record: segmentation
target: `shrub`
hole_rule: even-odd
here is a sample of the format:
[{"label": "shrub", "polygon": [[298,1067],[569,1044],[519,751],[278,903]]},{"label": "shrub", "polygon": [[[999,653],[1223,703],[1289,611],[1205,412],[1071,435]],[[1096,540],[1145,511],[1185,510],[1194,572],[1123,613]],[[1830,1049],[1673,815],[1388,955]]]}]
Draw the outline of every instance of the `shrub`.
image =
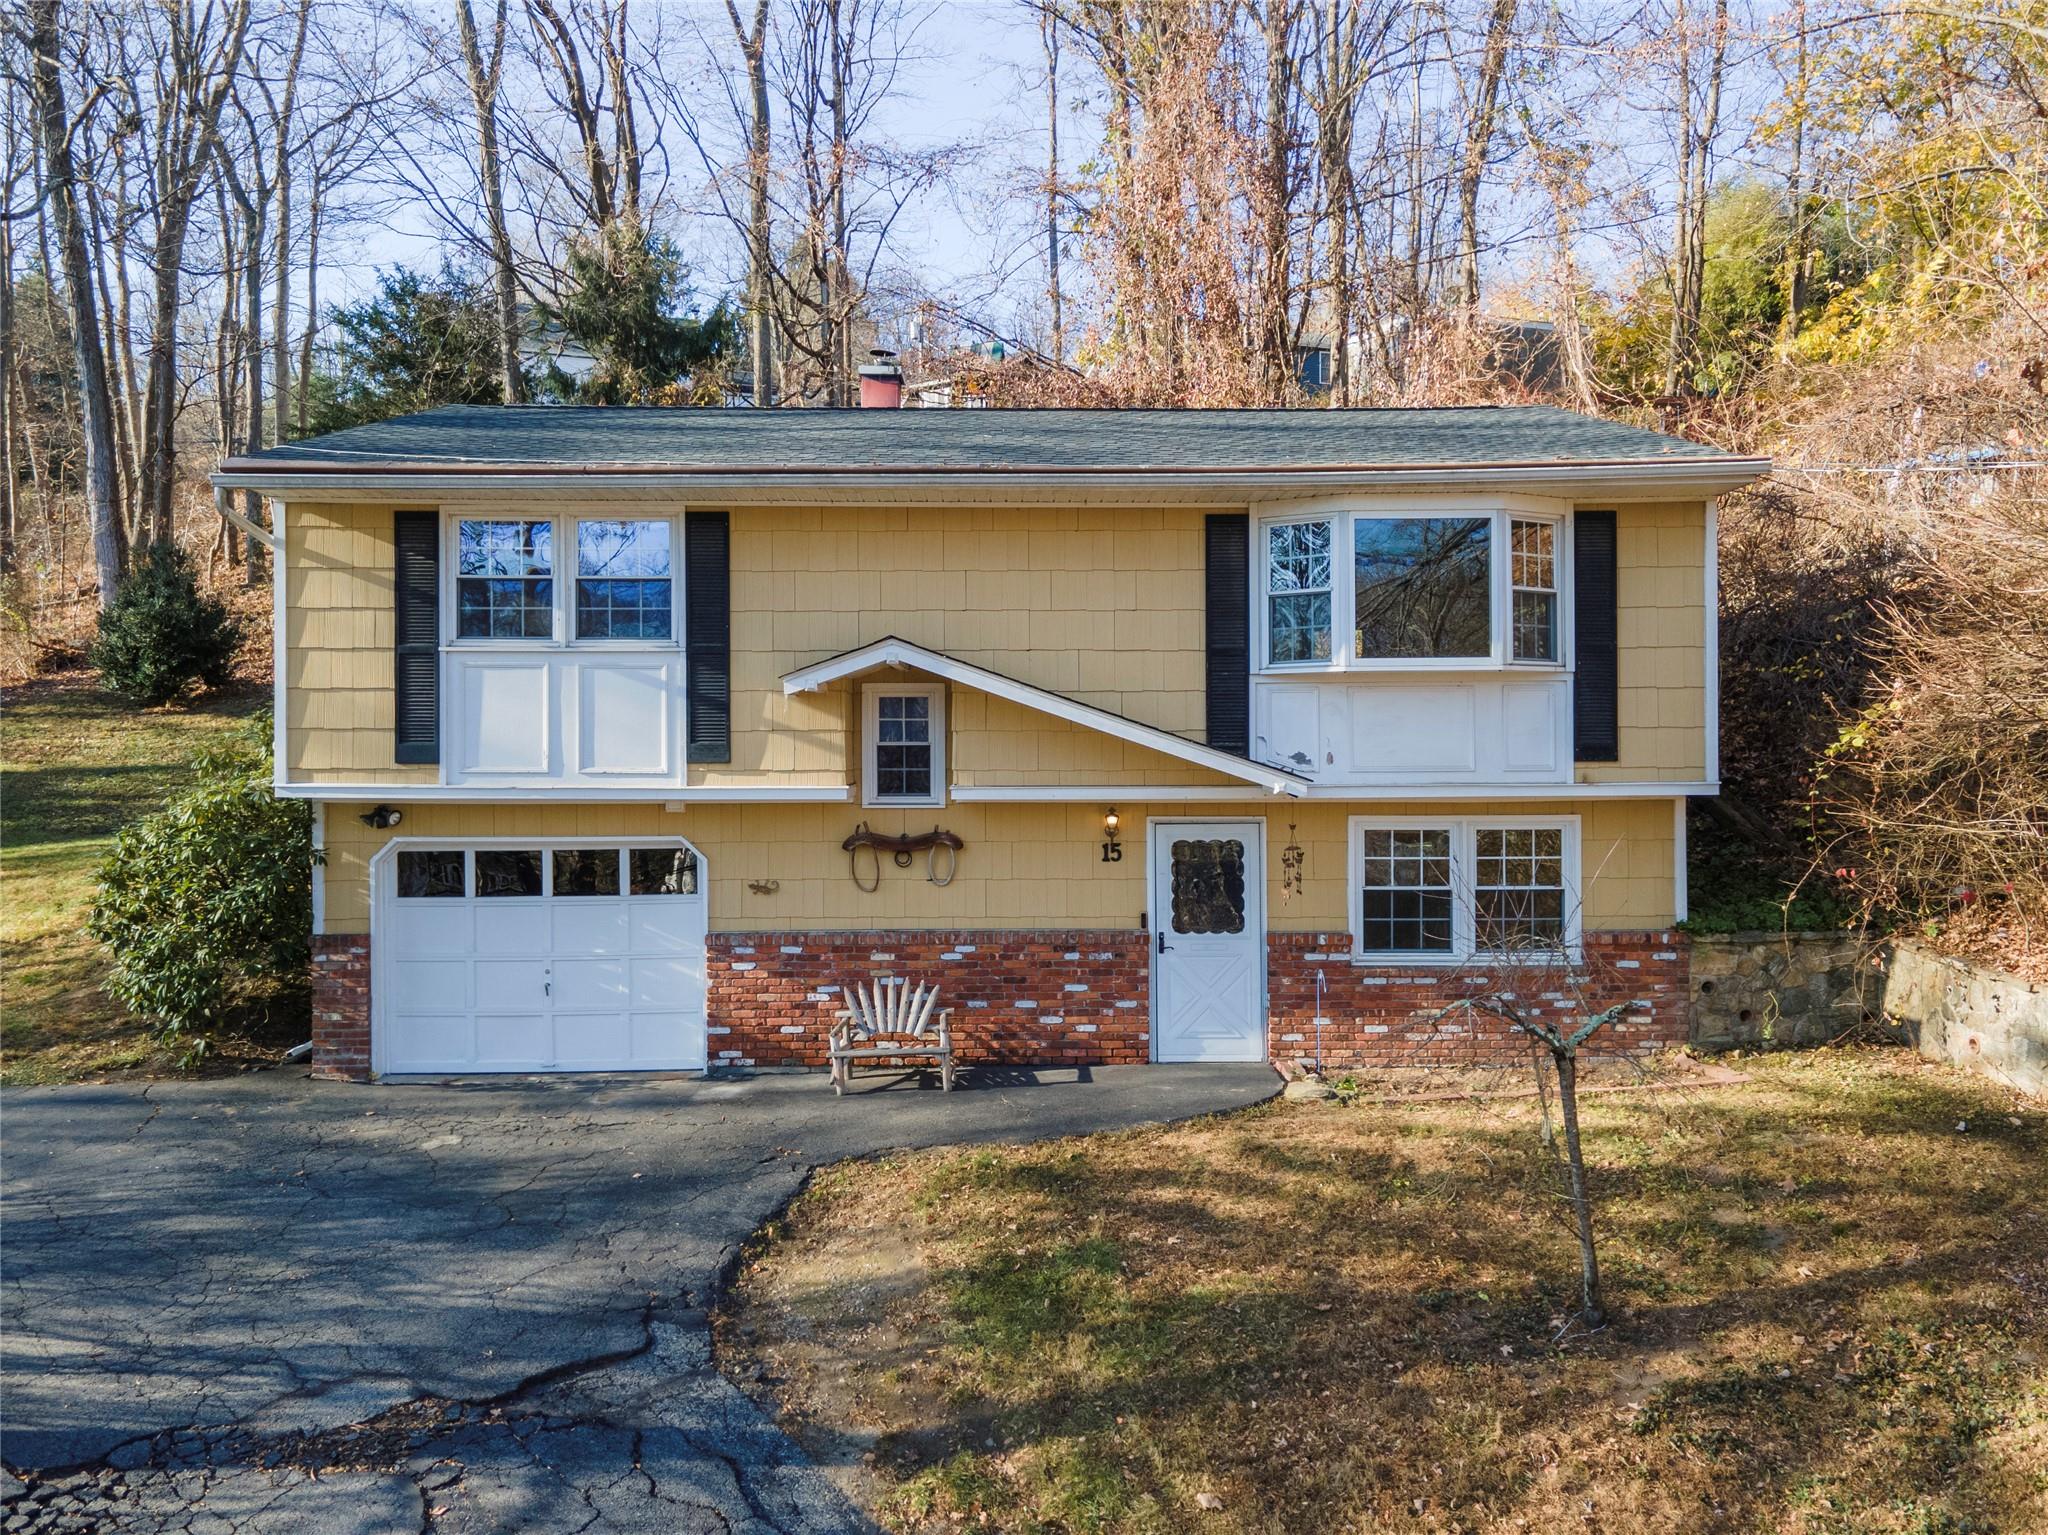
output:
[{"label": "shrub", "polygon": [[109,690],[147,705],[163,704],[181,695],[195,682],[213,689],[228,682],[233,658],[243,639],[243,627],[223,603],[200,591],[191,557],[174,544],[157,544],[140,551],[119,585],[113,603],[102,613],[91,657]]},{"label": "shrub", "polygon": [[165,809],[122,830],[103,866],[89,929],[114,955],[106,990],[138,1014],[155,1020],[166,1038],[191,1037],[194,1054],[204,1051],[208,1034],[234,1017],[305,984],[311,922],[312,815],[306,802],[277,799],[270,785],[270,716],[261,713],[193,757],[198,780]]}]

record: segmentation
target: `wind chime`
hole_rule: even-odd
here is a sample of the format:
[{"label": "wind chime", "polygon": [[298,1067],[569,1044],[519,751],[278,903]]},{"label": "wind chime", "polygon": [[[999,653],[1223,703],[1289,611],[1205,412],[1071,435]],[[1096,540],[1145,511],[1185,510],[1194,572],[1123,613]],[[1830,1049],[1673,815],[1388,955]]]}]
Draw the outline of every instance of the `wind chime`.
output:
[{"label": "wind chime", "polygon": [[1302,892],[1305,854],[1296,837],[1296,827],[1294,823],[1289,823],[1289,839],[1281,854],[1282,883],[1283,904]]}]

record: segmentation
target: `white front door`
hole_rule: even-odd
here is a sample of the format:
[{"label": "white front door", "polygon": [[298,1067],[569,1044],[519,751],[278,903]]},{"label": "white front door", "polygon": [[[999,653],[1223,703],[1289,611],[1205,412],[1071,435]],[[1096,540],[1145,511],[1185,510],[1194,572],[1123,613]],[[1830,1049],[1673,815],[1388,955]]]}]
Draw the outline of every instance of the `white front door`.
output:
[{"label": "white front door", "polygon": [[372,934],[372,1064],[379,1073],[543,1072],[702,1069],[706,1063],[706,881],[695,850],[680,842],[436,842],[409,838],[382,859]]},{"label": "white front door", "polygon": [[1267,1060],[1264,996],[1264,858],[1262,822],[1253,821],[1154,820],[1149,825],[1151,904],[1153,928],[1152,1000],[1153,1057],[1161,1062],[1253,1062]]}]

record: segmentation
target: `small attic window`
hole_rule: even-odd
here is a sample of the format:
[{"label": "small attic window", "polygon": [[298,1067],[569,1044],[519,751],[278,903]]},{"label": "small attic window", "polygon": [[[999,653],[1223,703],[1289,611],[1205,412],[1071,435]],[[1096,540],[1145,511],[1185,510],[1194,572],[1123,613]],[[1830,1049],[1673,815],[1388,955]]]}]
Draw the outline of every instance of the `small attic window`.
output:
[{"label": "small attic window", "polygon": [[870,806],[935,806],[943,803],[945,722],[945,690],[942,684],[889,684],[871,684],[863,689],[863,804]]}]

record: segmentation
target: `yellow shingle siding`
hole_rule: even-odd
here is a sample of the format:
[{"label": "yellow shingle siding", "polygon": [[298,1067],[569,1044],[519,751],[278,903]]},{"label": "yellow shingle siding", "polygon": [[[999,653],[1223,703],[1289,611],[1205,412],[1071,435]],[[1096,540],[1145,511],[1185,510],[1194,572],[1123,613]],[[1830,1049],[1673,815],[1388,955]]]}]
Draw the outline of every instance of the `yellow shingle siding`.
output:
[{"label": "yellow shingle siding", "polygon": [[1626,504],[1617,508],[1619,715],[1619,761],[1579,765],[1578,782],[1697,782],[1707,775],[1706,706],[1705,503]]},{"label": "yellow shingle siding", "polygon": [[[1230,804],[1119,803],[1126,853],[1119,863],[1101,862],[1103,806],[1091,803],[955,805],[936,809],[880,811],[851,806],[696,806],[678,815],[654,805],[473,805],[421,802],[405,805],[404,835],[458,841],[486,837],[683,837],[699,848],[707,863],[710,927],[721,931],[1100,927],[1135,928],[1146,909],[1146,828],[1153,816],[1262,819],[1267,823],[1268,921],[1273,930],[1342,931],[1348,926],[1348,837],[1350,816],[1579,815],[1581,819],[1584,926],[1589,930],[1635,930],[1665,927],[1673,920],[1673,801],[1593,800],[1552,803],[1280,802],[1252,799]],[[365,932],[369,919],[368,861],[392,834],[363,826],[356,805],[334,804],[326,813],[325,932]],[[951,884],[931,884],[921,856],[906,871],[883,859],[880,886],[870,894],[856,889],[841,841],[859,820],[893,835],[945,826],[965,841]],[[1292,839],[1303,849],[1303,888],[1293,896],[1281,888],[1281,851]]]},{"label": "yellow shingle siding", "polygon": [[[839,785],[858,777],[856,685],[785,697],[783,674],[890,634],[1195,740],[1204,730],[1203,507],[1077,503],[1068,506],[734,507],[732,549],[732,762],[690,766],[691,784]],[[286,512],[286,774],[292,782],[434,783],[436,769],[392,762],[392,506],[300,502]],[[1581,782],[1696,781],[1705,775],[1704,506],[1697,502],[1618,506],[1621,761],[1580,767]],[[1213,783],[1214,776],[1045,719],[1028,732],[1014,716],[987,726],[989,739],[956,739],[953,762],[964,783]],[[956,734],[970,695],[953,689]]]},{"label": "yellow shingle siding", "polygon": [[950,778],[960,787],[1071,785],[1228,785],[1239,781],[1186,762],[1165,753],[965,687],[953,687],[949,696]]},{"label": "yellow shingle siding", "polygon": [[[1199,737],[1204,723],[1201,509],[990,506],[741,508],[732,512],[733,750],[731,763],[692,767],[692,784],[847,782],[858,762],[842,756],[853,744],[857,687],[784,697],[779,679],[788,672],[893,634],[927,648],[1176,733]],[[1056,751],[1074,750],[1082,782],[1102,766],[1101,747],[1066,729],[1038,747],[1039,772],[1057,771]],[[1175,783],[1210,781],[1192,767]]]},{"label": "yellow shingle siding", "polygon": [[437,782],[434,767],[400,766],[393,761],[394,695],[393,523],[391,506],[300,503],[289,506],[285,514],[286,778],[293,782],[362,783]]}]

